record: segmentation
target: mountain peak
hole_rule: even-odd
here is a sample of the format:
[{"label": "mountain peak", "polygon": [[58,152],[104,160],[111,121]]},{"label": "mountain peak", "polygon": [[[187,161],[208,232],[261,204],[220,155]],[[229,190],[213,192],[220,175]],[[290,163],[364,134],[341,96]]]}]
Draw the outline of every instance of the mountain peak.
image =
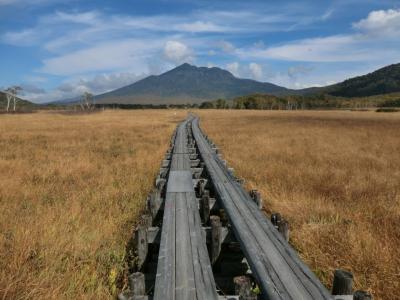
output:
[{"label": "mountain peak", "polygon": [[160,75],[156,76],[150,76],[132,84],[96,97],[98,103],[114,102],[131,103],[157,103],[182,103],[195,102],[199,103],[208,100],[212,100],[220,98],[232,98],[253,93],[283,93],[287,91],[285,88],[268,83],[263,83],[252,80],[235,78],[230,72],[217,67],[198,67],[187,63],[183,63],[175,68]]},{"label": "mountain peak", "polygon": [[175,73],[176,72],[188,74],[190,73],[195,74],[200,74],[211,76],[230,77],[228,78],[234,77],[233,74],[226,70],[222,69],[218,67],[200,67],[187,63],[183,63],[177,67],[163,74]]},{"label": "mountain peak", "polygon": [[197,67],[192,65],[188,63],[184,63],[180,65],[175,68],[175,69],[179,69],[181,70],[197,68]]}]

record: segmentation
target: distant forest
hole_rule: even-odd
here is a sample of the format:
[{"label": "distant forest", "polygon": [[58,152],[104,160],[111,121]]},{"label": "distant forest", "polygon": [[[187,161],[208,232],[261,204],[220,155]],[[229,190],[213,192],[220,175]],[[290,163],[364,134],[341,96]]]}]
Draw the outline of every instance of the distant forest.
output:
[{"label": "distant forest", "polygon": [[381,108],[386,107],[391,108],[396,107],[400,107],[400,93],[393,93],[395,94],[390,94],[366,97],[352,98],[336,97],[329,94],[301,96],[277,96],[261,94],[257,94],[239,97],[232,100],[219,99],[214,101],[209,101],[203,102],[200,106],[201,109],[250,109],[273,110],[285,110],[308,109],[346,109]]}]

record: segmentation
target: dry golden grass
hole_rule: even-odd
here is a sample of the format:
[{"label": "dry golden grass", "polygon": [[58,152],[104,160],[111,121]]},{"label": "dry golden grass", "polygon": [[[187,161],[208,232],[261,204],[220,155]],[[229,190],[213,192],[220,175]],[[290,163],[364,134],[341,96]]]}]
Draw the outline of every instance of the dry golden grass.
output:
[{"label": "dry golden grass", "polygon": [[0,299],[105,299],[115,297],[116,281],[124,268],[125,246],[131,232],[133,223],[144,205],[146,196],[150,189],[176,123],[187,114],[183,111],[109,111],[86,115],[64,115],[53,113],[42,113],[22,115],[0,115]]},{"label": "dry golden grass", "polygon": [[[186,115],[185,111],[109,111],[87,115],[65,115],[50,113],[0,116],[0,295],[0,299],[101,299],[114,297],[118,279],[124,268],[125,245],[129,238],[133,224],[143,207],[146,194],[150,189],[176,123]],[[257,188],[262,192],[267,211],[280,211],[292,224],[291,241],[304,259],[328,287],[331,282],[334,268],[350,269],[355,274],[356,287],[371,290],[378,299],[400,299],[400,133],[400,115],[392,114],[337,112],[204,111],[199,111],[203,126],[225,154],[228,161],[240,176],[245,178],[248,188]]]},{"label": "dry golden grass", "polygon": [[199,111],[202,118],[201,125],[221,149],[230,165],[235,168],[237,174],[246,179],[248,188],[256,188],[261,191],[266,209],[282,213],[291,223],[291,242],[306,262],[326,285],[330,287],[334,268],[350,269],[355,275],[355,288],[371,290],[377,299],[400,299],[400,114],[380,114],[372,112],[281,112],[255,111]]}]

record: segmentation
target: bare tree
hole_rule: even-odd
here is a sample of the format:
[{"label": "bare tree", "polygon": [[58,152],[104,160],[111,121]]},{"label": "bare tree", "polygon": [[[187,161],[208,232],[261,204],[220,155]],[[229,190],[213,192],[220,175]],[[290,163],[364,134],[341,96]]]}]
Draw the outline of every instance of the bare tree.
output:
[{"label": "bare tree", "polygon": [[80,105],[83,111],[84,110],[90,110],[94,109],[95,104],[93,94],[89,93],[90,92],[85,92],[81,97]]},{"label": "bare tree", "polygon": [[12,102],[13,100],[13,111],[16,111],[16,104],[18,100],[17,95],[19,93],[22,91],[22,88],[18,86],[13,86],[8,88],[3,92],[5,92],[7,100],[7,105],[6,109],[8,113],[9,109],[11,100]]}]

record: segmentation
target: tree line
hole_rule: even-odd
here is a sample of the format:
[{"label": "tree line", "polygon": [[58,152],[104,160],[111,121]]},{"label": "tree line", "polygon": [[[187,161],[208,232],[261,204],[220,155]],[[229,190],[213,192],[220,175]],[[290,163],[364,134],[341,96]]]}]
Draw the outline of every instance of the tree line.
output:
[{"label": "tree line", "polygon": [[219,99],[214,101],[205,101],[200,106],[201,109],[249,109],[272,110],[284,110],[313,109],[360,109],[374,107],[400,107],[400,98],[392,98],[386,99],[387,95],[382,96],[359,98],[350,98],[338,97],[327,94],[303,95],[278,96],[262,94],[254,94],[235,98],[232,100]]}]

